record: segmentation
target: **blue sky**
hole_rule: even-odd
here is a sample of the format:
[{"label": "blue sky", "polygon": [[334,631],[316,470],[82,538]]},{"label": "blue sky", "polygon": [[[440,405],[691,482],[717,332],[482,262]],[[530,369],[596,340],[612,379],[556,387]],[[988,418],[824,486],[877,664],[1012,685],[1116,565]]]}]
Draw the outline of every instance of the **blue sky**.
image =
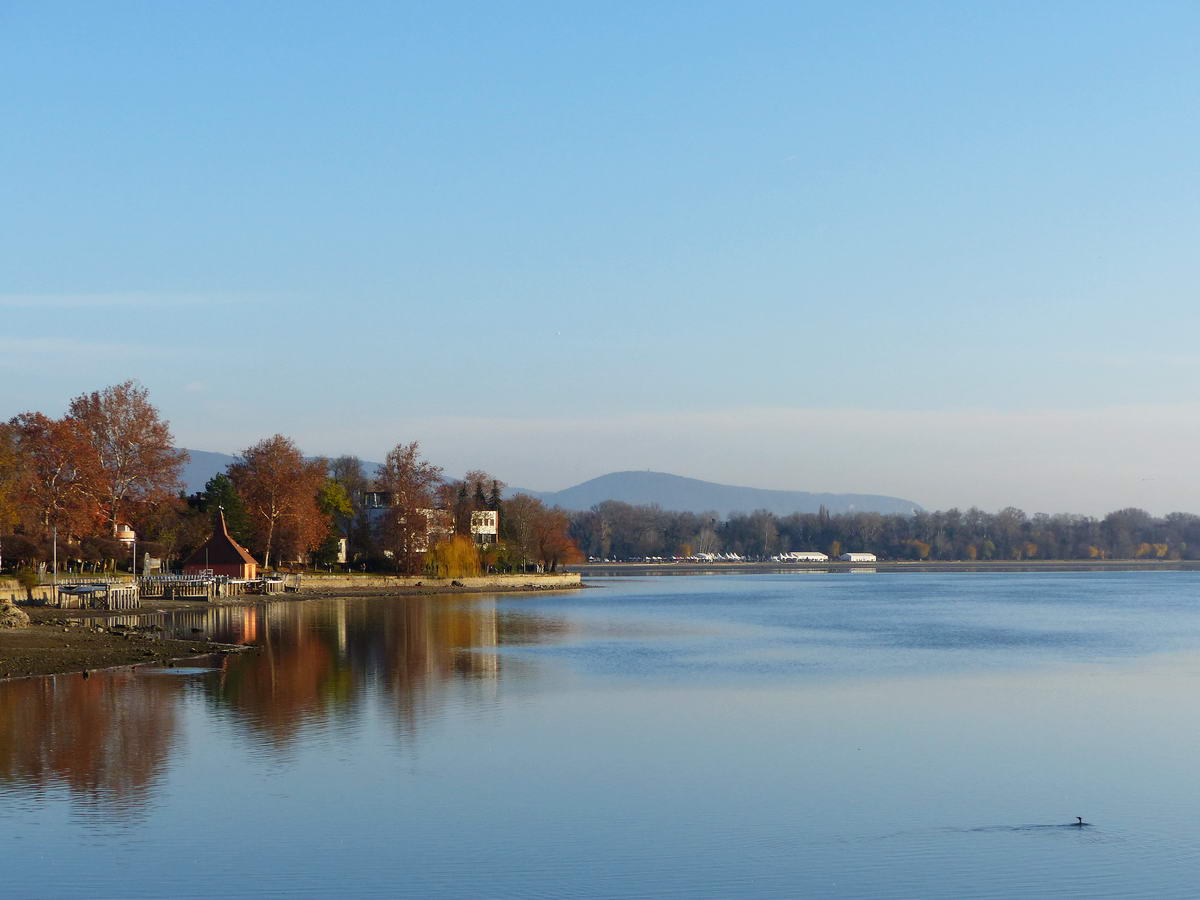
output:
[{"label": "blue sky", "polygon": [[1199,7],[1193,3],[609,3],[605,4],[7,3],[0,7],[0,76],[4,80],[0,245],[0,416],[31,408],[60,411],[71,395],[131,376],[144,382],[186,446],[232,452],[275,430],[295,436],[308,452],[381,457],[394,442],[418,439],[450,472],[485,466],[511,482],[550,490],[617,468],[651,468],[766,487],[892,493],[926,504],[1100,512],[1121,505],[1200,510],[1200,489],[1185,478],[1197,445],[1200,240]]}]

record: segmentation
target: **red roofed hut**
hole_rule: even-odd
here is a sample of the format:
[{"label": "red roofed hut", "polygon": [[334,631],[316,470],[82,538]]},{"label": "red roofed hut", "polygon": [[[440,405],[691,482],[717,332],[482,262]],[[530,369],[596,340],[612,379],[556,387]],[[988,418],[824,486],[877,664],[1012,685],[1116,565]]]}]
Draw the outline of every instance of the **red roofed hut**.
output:
[{"label": "red roofed hut", "polygon": [[215,529],[209,540],[186,559],[183,565],[183,573],[197,575],[208,573],[240,579],[253,579],[257,577],[257,563],[247,550],[240,545],[229,534],[222,510],[219,515],[219,529]]}]

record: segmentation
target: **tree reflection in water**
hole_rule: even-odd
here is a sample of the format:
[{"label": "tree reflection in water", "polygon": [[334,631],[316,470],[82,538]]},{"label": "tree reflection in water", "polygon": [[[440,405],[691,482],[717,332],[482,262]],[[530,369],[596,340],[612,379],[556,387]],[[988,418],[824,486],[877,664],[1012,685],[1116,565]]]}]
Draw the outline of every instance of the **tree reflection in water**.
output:
[{"label": "tree reflection in water", "polygon": [[15,681],[0,685],[0,782],[41,790],[65,787],[77,796],[111,807],[131,810],[144,803],[166,765],[175,740],[179,705],[185,685],[176,679],[144,677],[126,670],[85,678],[77,674]]},{"label": "tree reflection in water", "polygon": [[217,640],[257,644],[260,651],[224,657],[218,672],[192,680],[125,671],[22,680],[0,684],[0,786],[38,791],[65,786],[75,798],[130,812],[145,804],[170,761],[182,705],[191,688],[199,687],[212,710],[265,750],[278,752],[311,728],[354,727],[372,696],[379,712],[392,718],[405,741],[415,740],[423,723],[439,715],[450,691],[456,691],[459,702],[489,704],[504,670],[514,667],[493,650],[501,644],[554,641],[567,634],[567,620],[538,613],[498,609],[494,598],[421,597],[272,603],[254,607],[221,607],[163,616],[155,620],[183,638],[202,633]]},{"label": "tree reflection in water", "polygon": [[402,733],[413,735],[424,717],[436,714],[439,692],[451,685],[494,685],[501,675],[501,656],[487,649],[513,642],[509,629],[523,640],[544,640],[566,633],[565,619],[523,613],[499,612],[493,598],[473,599],[418,597],[399,599],[340,600],[316,603],[275,603],[256,609],[259,653],[227,658],[220,678],[207,684],[214,702],[238,712],[234,719],[277,747],[293,740],[303,728],[326,725],[336,716],[343,725],[352,723],[367,695],[374,692],[387,696]]}]

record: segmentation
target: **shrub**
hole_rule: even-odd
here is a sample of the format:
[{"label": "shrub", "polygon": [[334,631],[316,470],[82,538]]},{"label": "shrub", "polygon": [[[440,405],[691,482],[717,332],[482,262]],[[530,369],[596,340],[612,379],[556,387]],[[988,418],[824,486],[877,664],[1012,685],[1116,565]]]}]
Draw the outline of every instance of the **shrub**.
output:
[{"label": "shrub", "polygon": [[471,538],[464,535],[455,535],[454,537],[436,544],[428,551],[425,566],[427,573],[432,576],[443,578],[454,578],[468,576],[476,576],[480,574],[480,561],[479,554]]}]

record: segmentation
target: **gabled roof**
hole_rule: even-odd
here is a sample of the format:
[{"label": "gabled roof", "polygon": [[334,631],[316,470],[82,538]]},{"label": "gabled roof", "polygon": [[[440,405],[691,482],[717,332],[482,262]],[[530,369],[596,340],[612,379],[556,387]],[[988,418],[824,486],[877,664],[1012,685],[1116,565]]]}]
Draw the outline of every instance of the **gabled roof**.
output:
[{"label": "gabled roof", "polygon": [[238,565],[248,564],[257,566],[257,562],[249,553],[229,535],[223,512],[219,512],[219,529],[214,530],[208,541],[191,554],[184,562],[184,566],[193,565],[233,564]]}]

